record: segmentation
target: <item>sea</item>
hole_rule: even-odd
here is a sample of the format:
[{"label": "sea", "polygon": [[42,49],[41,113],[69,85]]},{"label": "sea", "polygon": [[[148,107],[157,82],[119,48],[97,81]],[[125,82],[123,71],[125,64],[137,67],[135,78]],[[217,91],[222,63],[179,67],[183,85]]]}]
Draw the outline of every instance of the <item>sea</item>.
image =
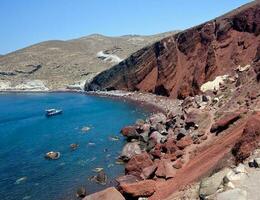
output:
[{"label": "sea", "polygon": [[[120,135],[121,128],[127,125],[133,124],[137,119],[145,119],[151,112],[151,110],[135,103],[112,98],[92,96],[81,93],[0,93],[0,196],[1,200],[42,200],[77,199],[75,194],[78,188],[85,187],[88,194],[95,192],[116,184],[115,179],[116,177],[124,174],[124,165],[116,161],[123,147],[126,142],[124,137]],[[108,178],[106,186],[99,184],[92,180],[93,176],[97,175],[97,168],[103,168]],[[45,110],[52,108],[64,110],[62,114],[50,117],[45,117]],[[60,152],[61,156],[56,160],[49,160],[45,159],[45,154],[50,151]],[[70,146],[72,143],[79,144],[78,148],[72,150]]]}]

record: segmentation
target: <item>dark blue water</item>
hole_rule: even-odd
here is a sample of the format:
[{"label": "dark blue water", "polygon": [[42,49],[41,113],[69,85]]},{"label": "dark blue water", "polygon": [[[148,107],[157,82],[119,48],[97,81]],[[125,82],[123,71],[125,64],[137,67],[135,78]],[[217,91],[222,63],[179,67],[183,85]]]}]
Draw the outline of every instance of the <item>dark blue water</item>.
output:
[{"label": "dark blue water", "polygon": [[[120,129],[124,126],[133,123],[139,118],[143,118],[148,114],[148,110],[129,103],[124,102],[111,99],[70,93],[58,93],[14,94],[0,94],[0,194],[1,200],[20,200],[30,199],[45,200],[68,199],[75,199],[75,192],[79,186],[84,185],[89,193],[102,189],[110,184],[102,186],[87,179],[92,176],[97,174],[92,170],[97,167],[102,167],[107,174],[110,182],[117,176],[124,173],[123,166],[115,163],[116,159],[124,143],[124,139],[119,134]],[[44,110],[51,107],[63,109],[64,113],[61,115],[49,118],[45,118]],[[44,159],[44,154],[51,150],[61,152],[61,159],[49,161]],[[71,152],[70,143],[77,143],[81,146],[76,150]],[[83,133],[80,129],[85,126],[91,127],[90,131]],[[115,135],[120,136],[120,141],[113,141],[110,137]]]}]

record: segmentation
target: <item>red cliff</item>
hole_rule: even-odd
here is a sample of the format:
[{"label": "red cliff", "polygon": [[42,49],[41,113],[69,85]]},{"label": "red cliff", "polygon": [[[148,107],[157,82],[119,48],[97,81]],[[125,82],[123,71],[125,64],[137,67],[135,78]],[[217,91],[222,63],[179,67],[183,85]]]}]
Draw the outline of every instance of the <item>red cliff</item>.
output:
[{"label": "red cliff", "polygon": [[244,66],[253,62],[259,60],[260,40],[259,34],[260,32],[260,1],[255,1],[213,20],[163,39],[138,51],[122,62],[108,70],[103,72],[96,76],[90,84],[86,86],[86,90],[112,90],[116,89],[133,91],[136,90],[154,93],[160,95],[181,98],[199,93],[201,85],[205,82],[214,79],[217,75],[232,74],[239,65]]}]

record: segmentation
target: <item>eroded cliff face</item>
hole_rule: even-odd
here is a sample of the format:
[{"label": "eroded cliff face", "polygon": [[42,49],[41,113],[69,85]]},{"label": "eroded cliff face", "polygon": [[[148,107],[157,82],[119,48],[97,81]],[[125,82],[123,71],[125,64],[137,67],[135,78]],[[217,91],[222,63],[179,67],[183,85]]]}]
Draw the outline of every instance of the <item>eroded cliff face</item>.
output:
[{"label": "eroded cliff face", "polygon": [[239,66],[244,66],[250,64],[255,61],[259,60],[257,50],[260,44],[260,2],[254,1],[225,15],[203,24],[192,28],[172,36],[167,37],[162,40],[142,49],[135,53],[125,60],[112,68],[96,76],[90,84],[86,86],[86,90],[111,90],[116,89],[133,91],[136,90],[155,93],[155,94],[180,98],[184,98],[190,95],[194,95],[200,92],[200,86],[205,82],[214,79],[216,76],[226,74],[233,74],[235,69]]}]

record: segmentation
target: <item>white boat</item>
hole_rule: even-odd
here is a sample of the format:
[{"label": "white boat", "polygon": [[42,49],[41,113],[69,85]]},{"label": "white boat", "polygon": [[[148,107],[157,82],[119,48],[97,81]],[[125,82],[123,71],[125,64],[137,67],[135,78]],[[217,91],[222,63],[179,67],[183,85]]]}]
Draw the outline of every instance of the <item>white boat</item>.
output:
[{"label": "white boat", "polygon": [[62,110],[54,109],[47,109],[46,112],[46,116],[48,117],[56,115],[62,114],[63,111]]}]

